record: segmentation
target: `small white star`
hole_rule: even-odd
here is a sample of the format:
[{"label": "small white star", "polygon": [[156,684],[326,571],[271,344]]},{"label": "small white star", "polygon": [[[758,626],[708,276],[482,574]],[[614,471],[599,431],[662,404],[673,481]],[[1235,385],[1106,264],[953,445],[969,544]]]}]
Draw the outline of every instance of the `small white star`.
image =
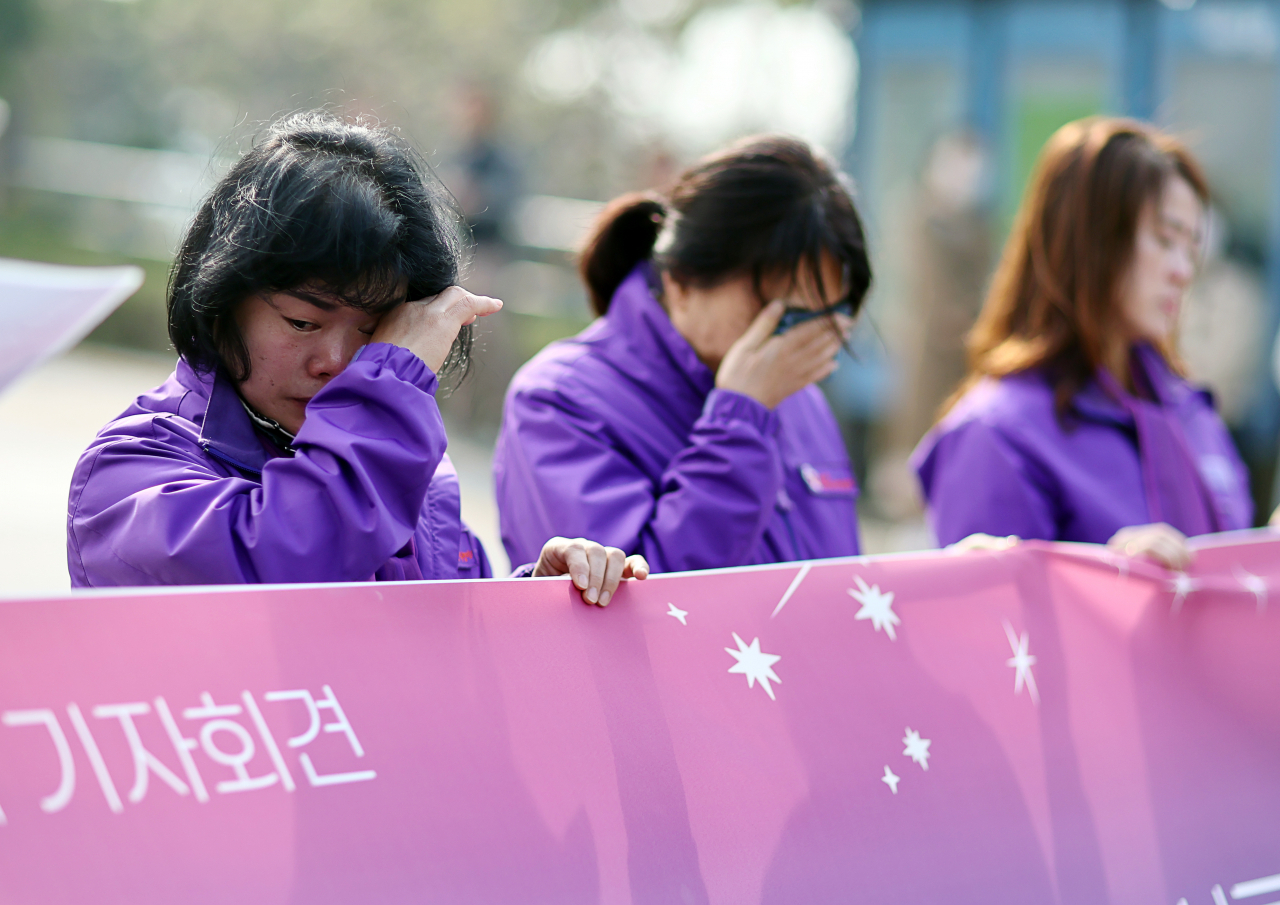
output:
[{"label": "small white star", "polygon": [[870,586],[859,576],[855,576],[855,580],[859,586],[858,590],[848,589],[848,594],[862,605],[855,617],[856,620],[870,619],[876,631],[883,629],[891,640],[896,640],[895,626],[900,624],[900,619],[892,609],[894,592],[882,592],[877,585]]},{"label": "small white star", "polygon": [[902,740],[905,746],[903,754],[909,757],[927,771],[928,769],[929,748],[931,740],[921,738],[920,734],[908,727],[904,730],[906,734]]},{"label": "small white star", "polygon": [[1003,625],[1014,656],[1007,661],[1007,666],[1015,669],[1015,694],[1020,693],[1025,682],[1034,705],[1038,706],[1039,700],[1038,691],[1031,668],[1036,662],[1038,658],[1028,653],[1029,637],[1025,631],[1020,638],[1015,634],[1011,625],[1005,620]]},{"label": "small white star", "polygon": [[1239,581],[1244,588],[1255,595],[1258,610],[1266,609],[1268,597],[1268,587],[1265,580],[1261,577],[1248,572],[1242,568],[1236,566],[1235,571]]},{"label": "small white star", "polygon": [[881,779],[891,790],[893,794],[897,794],[897,788],[900,778],[892,772],[887,764],[884,768],[884,774]]},{"label": "small white star", "polygon": [[687,625],[687,618],[688,612],[677,608],[674,604],[669,602],[669,612],[666,614],[678,620],[683,625]]},{"label": "small white star", "polygon": [[1179,612],[1185,599],[1199,587],[1198,583],[1184,572],[1177,572],[1171,583],[1174,596],[1171,607],[1173,612]]},{"label": "small white star", "polygon": [[732,656],[738,661],[727,672],[745,674],[750,689],[758,680],[771,700],[777,700],[769,683],[772,681],[780,683],[780,679],[771,667],[780,660],[781,656],[761,652],[759,639],[755,637],[749,646],[735,633],[731,633],[739,649],[724,648]]}]

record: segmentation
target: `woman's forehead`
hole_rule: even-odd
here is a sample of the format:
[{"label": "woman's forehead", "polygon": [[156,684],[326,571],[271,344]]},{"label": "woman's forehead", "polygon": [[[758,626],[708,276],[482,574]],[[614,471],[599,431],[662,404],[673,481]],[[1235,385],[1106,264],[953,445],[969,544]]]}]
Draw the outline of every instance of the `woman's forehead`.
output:
[{"label": "woman's forehead", "polygon": [[353,284],[339,288],[317,281],[308,282],[292,289],[282,290],[281,294],[306,302],[321,310],[332,311],[342,307],[367,311],[381,311],[386,310],[406,300],[408,289],[408,279],[398,275],[393,281],[374,277],[358,280]]},{"label": "woman's forehead", "polygon": [[[815,277],[815,271],[810,260],[806,257],[797,262],[790,271],[764,275],[761,288],[772,298],[785,293],[796,293],[816,298],[819,284]],[[827,297],[826,303],[830,304],[844,297],[848,292],[849,266],[832,252],[823,249],[819,259],[821,286]]]},{"label": "woman's forehead", "polygon": [[1180,233],[1184,233],[1191,238],[1198,238],[1201,234],[1205,211],[1203,202],[1190,184],[1185,179],[1175,176],[1170,179],[1155,201],[1147,207],[1155,225]]}]

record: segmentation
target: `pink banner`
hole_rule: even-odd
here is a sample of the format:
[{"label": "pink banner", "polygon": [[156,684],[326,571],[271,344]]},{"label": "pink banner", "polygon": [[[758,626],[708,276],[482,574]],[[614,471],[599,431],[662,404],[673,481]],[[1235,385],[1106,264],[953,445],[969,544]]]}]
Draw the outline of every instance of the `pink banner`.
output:
[{"label": "pink banner", "polygon": [[1178,577],[1078,547],[1026,544],[1005,553],[856,559],[653,578],[629,585],[605,611],[581,605],[560,579],[119,593],[0,603],[0,896],[1,903],[821,903],[1272,903],[1280,900],[1280,615],[1268,599],[1280,585],[1280,541],[1261,531],[1201,549],[1194,570]]}]

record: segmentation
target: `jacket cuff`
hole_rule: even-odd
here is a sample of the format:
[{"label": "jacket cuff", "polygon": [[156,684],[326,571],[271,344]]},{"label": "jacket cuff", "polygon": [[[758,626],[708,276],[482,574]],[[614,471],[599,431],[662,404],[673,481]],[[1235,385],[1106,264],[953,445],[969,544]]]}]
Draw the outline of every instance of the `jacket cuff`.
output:
[{"label": "jacket cuff", "polygon": [[778,429],[778,418],[776,412],[770,410],[757,400],[734,391],[715,388],[709,394],[703,408],[702,418],[708,421],[723,423],[736,421],[745,422],[766,436],[774,436]]},{"label": "jacket cuff", "polygon": [[437,377],[417,355],[402,347],[387,343],[371,343],[359,349],[348,366],[366,368],[372,373],[383,368],[388,369],[399,378],[434,396],[438,385]]},{"label": "jacket cuff", "polygon": [[531,577],[536,567],[536,563],[526,563],[513,570],[508,578],[524,578]]}]

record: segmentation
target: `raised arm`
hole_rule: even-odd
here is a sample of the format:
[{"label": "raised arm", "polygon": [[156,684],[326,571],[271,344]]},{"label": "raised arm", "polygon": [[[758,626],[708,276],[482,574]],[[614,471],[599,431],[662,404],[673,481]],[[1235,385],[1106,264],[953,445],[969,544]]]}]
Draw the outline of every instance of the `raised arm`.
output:
[{"label": "raised arm", "polygon": [[402,348],[382,344],[370,346],[311,400],[294,457],[272,459],[263,467],[260,485],[249,476],[228,475],[211,461],[188,421],[153,415],[144,429],[124,424],[120,436],[104,435],[82,459],[73,482],[69,516],[70,566],[89,585],[363,581],[410,540],[431,478],[446,446],[444,430],[434,399],[435,377],[420,359]]},{"label": "raised arm", "polygon": [[452,287],[431,298],[399,305],[380,320],[370,343],[310,398],[294,443],[296,455],[267,461],[257,481],[249,468],[203,441],[195,424],[179,417],[155,414],[120,420],[84,454],[73,478],[69,512],[69,565],[76,584],[103,585],[170,583],[317,582],[363,580],[410,542],[429,486],[447,443],[434,396],[438,369],[462,326],[501,307],[501,303]]}]

